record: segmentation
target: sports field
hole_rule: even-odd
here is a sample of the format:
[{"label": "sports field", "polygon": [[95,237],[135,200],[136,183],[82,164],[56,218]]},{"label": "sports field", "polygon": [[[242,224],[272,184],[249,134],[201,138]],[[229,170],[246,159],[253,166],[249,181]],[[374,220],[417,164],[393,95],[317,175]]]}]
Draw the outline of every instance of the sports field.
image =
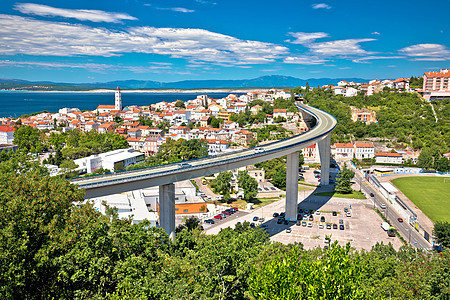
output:
[{"label": "sports field", "polygon": [[434,222],[439,221],[450,221],[450,177],[403,177],[392,180],[392,183],[406,195],[418,208]]}]

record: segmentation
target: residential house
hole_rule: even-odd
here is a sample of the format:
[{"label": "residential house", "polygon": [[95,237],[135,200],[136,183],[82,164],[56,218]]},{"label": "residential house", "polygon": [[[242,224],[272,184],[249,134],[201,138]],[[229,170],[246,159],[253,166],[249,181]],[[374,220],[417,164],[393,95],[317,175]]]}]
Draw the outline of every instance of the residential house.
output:
[{"label": "residential house", "polygon": [[242,130],[237,132],[236,132],[233,137],[234,138],[234,142],[238,144],[243,144],[241,145],[247,146],[254,138],[254,137],[253,133],[247,130]]},{"label": "residential house", "polygon": [[354,145],[355,149],[354,154],[355,152],[355,158],[359,159],[370,158],[374,158],[374,147],[373,143],[357,142]]},{"label": "residential house", "polygon": [[224,140],[214,139],[206,139],[208,147],[208,155],[217,155],[218,153],[223,152],[229,148],[229,142]]},{"label": "residential house", "polygon": [[0,126],[0,144],[4,144],[8,145],[13,144],[14,136],[14,131],[15,131],[14,127],[2,126]]},{"label": "residential house", "polygon": [[450,99],[450,73],[449,69],[441,69],[440,72],[425,72],[423,76],[423,97],[427,100],[435,100]]},{"label": "residential house", "polygon": [[332,154],[334,154],[336,159],[343,159],[347,158],[352,159],[354,156],[354,145],[351,143],[334,143],[332,147]]},{"label": "residential house", "polygon": [[403,162],[403,158],[401,154],[397,153],[376,153],[375,156],[376,162],[379,163],[399,164],[402,164]]}]

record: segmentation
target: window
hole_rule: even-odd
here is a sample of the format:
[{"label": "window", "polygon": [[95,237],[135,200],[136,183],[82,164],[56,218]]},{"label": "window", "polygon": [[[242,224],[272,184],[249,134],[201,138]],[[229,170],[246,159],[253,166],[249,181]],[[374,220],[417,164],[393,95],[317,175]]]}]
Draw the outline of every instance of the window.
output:
[{"label": "window", "polygon": [[175,207],[175,211],[178,211],[180,209],[176,208]]},{"label": "window", "polygon": [[188,212],[188,209],[184,209],[183,212]]}]

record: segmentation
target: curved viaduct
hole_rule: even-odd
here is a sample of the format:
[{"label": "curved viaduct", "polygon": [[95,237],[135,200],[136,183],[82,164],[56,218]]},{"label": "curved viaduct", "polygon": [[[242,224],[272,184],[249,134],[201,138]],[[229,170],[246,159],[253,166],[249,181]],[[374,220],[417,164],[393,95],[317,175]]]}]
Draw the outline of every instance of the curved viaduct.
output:
[{"label": "curved viaduct", "polygon": [[313,144],[318,143],[321,164],[321,185],[329,185],[330,141],[330,133],[336,127],[337,121],[331,114],[310,106],[299,104],[297,107],[316,119],[316,125],[308,131],[290,138],[263,145],[264,151],[256,153],[253,148],[243,150],[215,156],[211,156],[194,160],[186,161],[189,165],[183,168],[179,167],[180,162],[141,169],[82,178],[74,178],[71,182],[86,190],[85,199],[92,198],[155,186],[159,186],[160,224],[173,240],[175,229],[175,191],[174,182],[205,176],[230,170],[287,155],[286,194],[286,220],[297,221],[298,184],[299,151]]}]

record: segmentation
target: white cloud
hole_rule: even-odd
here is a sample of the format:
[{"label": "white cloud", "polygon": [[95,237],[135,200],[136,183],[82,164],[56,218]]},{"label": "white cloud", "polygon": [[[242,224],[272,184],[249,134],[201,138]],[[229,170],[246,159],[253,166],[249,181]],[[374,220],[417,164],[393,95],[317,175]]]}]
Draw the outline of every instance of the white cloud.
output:
[{"label": "white cloud", "polygon": [[366,61],[371,60],[389,59],[400,59],[405,57],[403,56],[368,56],[364,57],[360,57],[353,60],[352,61],[356,63],[369,63]]},{"label": "white cloud", "polygon": [[103,28],[97,28],[88,26],[38,20],[16,16],[0,14],[0,55],[12,55],[19,54],[49,56],[78,56],[82,55],[110,57],[128,53],[144,53],[166,55],[175,58],[182,58],[192,61],[203,61],[218,64],[257,64],[271,62],[286,55],[290,51],[285,47],[270,43],[241,39],[201,29],[136,27],[121,31],[113,31]]},{"label": "white cloud", "polygon": [[316,56],[311,56],[303,55],[301,56],[289,56],[285,58],[283,62],[286,63],[291,64],[310,65],[316,65],[325,63],[327,60],[320,58]]},{"label": "white cloud", "polygon": [[54,62],[30,61],[22,61],[4,60],[0,60],[0,66],[27,67],[33,67],[54,68],[59,69],[63,68],[76,69],[85,69],[93,72],[104,73],[107,71],[130,71],[136,73],[141,73],[156,72],[164,70],[171,70],[172,68],[170,63],[152,63],[148,66],[131,66],[115,65],[107,64],[85,63],[76,63]]},{"label": "white cloud", "polygon": [[328,42],[316,43],[309,45],[308,46],[311,52],[317,55],[329,56],[346,55],[364,55],[373,54],[373,52],[369,52],[362,49],[359,43],[364,42],[373,41],[376,39],[347,39],[345,40],[337,40]]},{"label": "white cloud", "polygon": [[168,10],[176,12],[188,13],[192,13],[196,11],[195,10],[187,9],[188,8],[176,7],[165,8],[163,7],[155,7],[156,9],[161,10]]},{"label": "white cloud", "polygon": [[124,13],[107,12],[98,10],[87,10],[81,9],[77,10],[57,8],[45,5],[36,4],[30,3],[22,3],[14,6],[14,9],[19,11],[25,14],[35,15],[49,17],[47,16],[55,17],[74,18],[82,21],[103,22],[119,23],[122,20],[138,20],[136,18]]},{"label": "white cloud", "polygon": [[306,33],[304,32],[289,32],[289,35],[293,36],[296,39],[292,41],[286,41],[295,44],[300,44],[305,45],[309,44],[313,42],[317,39],[328,37],[328,34],[323,32]]},{"label": "white cloud", "polygon": [[450,60],[450,50],[446,46],[439,44],[418,44],[406,47],[399,50],[399,52],[417,61],[445,61]]},{"label": "white cloud", "polygon": [[340,67],[342,68],[338,68],[341,70],[353,69],[350,67]]},{"label": "white cloud", "polygon": [[373,35],[380,35],[380,33],[376,31],[371,33]]},{"label": "white cloud", "polygon": [[317,4],[313,4],[312,7],[314,9],[331,9],[331,6],[327,5],[329,4],[323,3],[319,3]]}]

